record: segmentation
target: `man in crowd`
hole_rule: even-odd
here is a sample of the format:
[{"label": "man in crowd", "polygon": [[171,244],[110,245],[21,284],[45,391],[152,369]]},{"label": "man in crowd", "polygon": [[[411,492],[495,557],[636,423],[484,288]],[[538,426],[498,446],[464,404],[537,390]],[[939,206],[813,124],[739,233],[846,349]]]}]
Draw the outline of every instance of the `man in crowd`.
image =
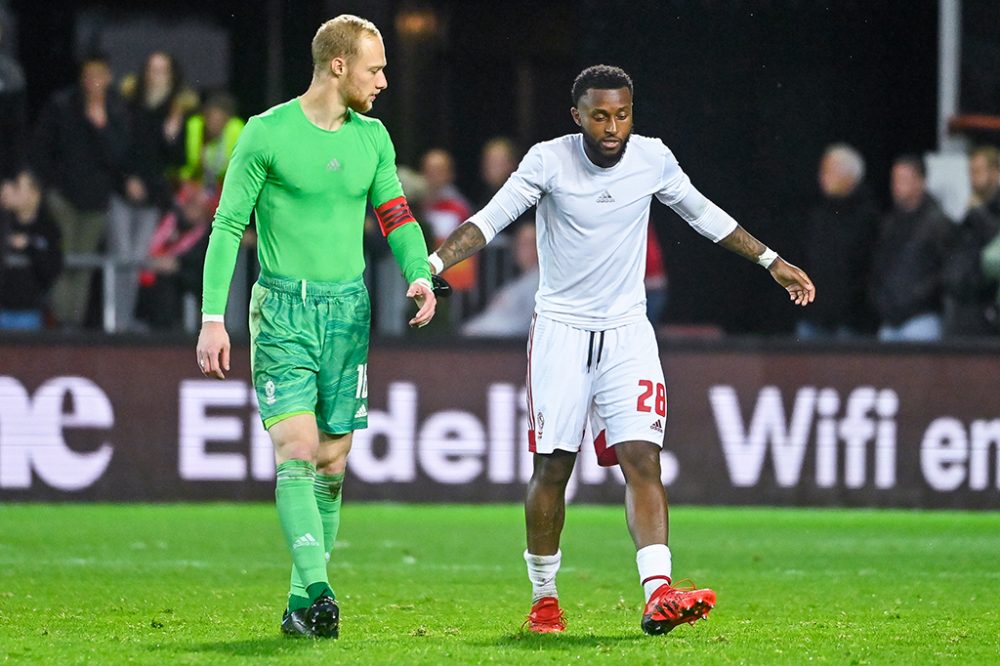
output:
[{"label": "man in crowd", "polygon": [[822,200],[810,213],[807,220],[803,244],[804,260],[816,282],[824,286],[824,297],[813,307],[806,310],[796,329],[797,336],[804,339],[845,338],[869,332],[874,328],[874,317],[867,294],[874,245],[878,232],[878,212],[864,184],[865,162],[857,150],[845,144],[833,144],[826,149],[820,162],[818,177]]},{"label": "man in crowd", "polygon": [[1000,234],[1000,151],[992,146],[981,146],[970,154],[969,175],[973,194],[972,204],[961,223],[955,228],[949,241],[943,277],[945,294],[944,307],[945,334],[950,337],[994,335],[998,330],[996,296],[997,278],[980,269],[980,254],[991,239]]},{"label": "man in crowd", "polygon": [[897,158],[893,164],[891,174],[892,209],[884,218],[873,265],[871,289],[872,299],[880,319],[879,338],[884,341],[937,341],[942,336],[942,269],[951,223],[927,191],[925,168],[920,157],[907,155]]},{"label": "man in crowd", "polygon": [[36,330],[43,328],[49,290],[62,268],[59,230],[46,209],[39,182],[31,172],[23,171],[14,180],[4,181],[0,190],[0,329]]},{"label": "man in crowd", "polygon": [[[56,93],[43,109],[38,124],[35,145],[29,150],[35,161],[35,169],[47,189],[47,204],[61,231],[64,254],[96,254],[105,233],[108,208],[111,194],[123,186],[127,147],[127,119],[125,107],[111,87],[112,75],[108,60],[100,53],[86,58],[81,66],[79,84]],[[93,269],[71,269],[63,272],[53,289],[53,309],[60,325],[73,328],[85,323]]]}]

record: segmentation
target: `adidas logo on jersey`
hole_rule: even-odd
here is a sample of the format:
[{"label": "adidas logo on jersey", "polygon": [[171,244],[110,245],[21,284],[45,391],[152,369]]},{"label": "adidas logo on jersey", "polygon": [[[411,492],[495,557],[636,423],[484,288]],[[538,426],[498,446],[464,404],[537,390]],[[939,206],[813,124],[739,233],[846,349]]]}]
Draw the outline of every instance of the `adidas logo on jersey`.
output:
[{"label": "adidas logo on jersey", "polygon": [[353,418],[359,418],[366,417],[368,414],[366,407],[363,403],[357,410]]},{"label": "adidas logo on jersey", "polygon": [[297,538],[293,543],[293,550],[301,547],[318,546],[319,543],[311,533],[307,533]]},{"label": "adidas logo on jersey", "polygon": [[597,203],[609,203],[616,202],[614,198],[607,190],[603,190],[602,192],[596,200]]},{"label": "adidas logo on jersey", "polygon": [[658,419],[650,426],[651,430],[661,433],[663,432],[663,425],[661,419]]},{"label": "adidas logo on jersey", "polygon": [[333,171],[337,171],[341,169],[341,164],[338,159],[334,158],[327,164],[327,169]]}]

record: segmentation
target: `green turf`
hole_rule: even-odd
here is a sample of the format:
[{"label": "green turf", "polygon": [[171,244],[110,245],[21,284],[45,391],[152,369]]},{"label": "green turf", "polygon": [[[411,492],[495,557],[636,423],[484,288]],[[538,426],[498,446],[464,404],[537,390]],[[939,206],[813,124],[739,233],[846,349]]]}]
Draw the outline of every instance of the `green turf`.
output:
[{"label": "green turf", "polygon": [[530,599],[524,568],[521,509],[514,506],[422,506],[352,503],[347,499],[341,538],[330,572],[344,612],[339,641],[289,640],[277,634],[287,575],[286,557],[272,506],[258,504],[148,505],[0,505],[0,662],[185,664],[202,663],[455,664],[493,663],[750,664],[876,664],[999,663],[1000,653],[1000,513],[701,508],[678,506],[672,510],[673,573],[716,588],[720,600],[708,623],[681,627],[665,637],[644,637],[638,626],[641,593],[620,507],[571,506],[568,513],[559,586],[570,627],[564,635],[532,636],[518,631]]}]

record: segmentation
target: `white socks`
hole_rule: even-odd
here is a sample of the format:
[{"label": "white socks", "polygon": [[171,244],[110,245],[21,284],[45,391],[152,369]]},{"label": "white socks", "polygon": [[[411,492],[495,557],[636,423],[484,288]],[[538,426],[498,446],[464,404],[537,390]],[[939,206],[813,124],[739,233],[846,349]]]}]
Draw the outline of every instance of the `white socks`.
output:
[{"label": "white socks", "polygon": [[655,590],[664,584],[670,582],[671,572],[671,553],[668,546],[661,544],[653,544],[645,547],[637,551],[636,560],[640,579],[647,602]]},{"label": "white socks", "polygon": [[557,550],[555,555],[534,555],[525,550],[524,557],[527,566],[529,579],[532,585],[532,604],[544,597],[557,597],[555,579],[561,562],[561,550]]},{"label": "white socks", "polygon": [[[671,570],[671,553],[668,546],[661,544],[654,544],[643,548],[636,552],[636,561],[645,596],[647,601],[654,591],[664,584],[670,582]],[[532,604],[544,597],[558,597],[555,580],[561,561],[561,550],[552,555],[533,555],[526,550],[523,555],[527,566],[529,579],[532,585]]]}]

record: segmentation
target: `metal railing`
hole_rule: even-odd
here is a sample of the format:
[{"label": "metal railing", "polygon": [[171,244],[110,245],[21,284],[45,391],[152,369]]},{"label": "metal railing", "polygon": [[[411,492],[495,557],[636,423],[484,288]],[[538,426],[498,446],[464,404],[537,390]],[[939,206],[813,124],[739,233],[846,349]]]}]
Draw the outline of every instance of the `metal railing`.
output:
[{"label": "metal railing", "polygon": [[[101,311],[102,330],[106,333],[121,333],[116,311],[116,287],[120,271],[124,269],[151,268],[152,264],[148,261],[125,260],[110,255],[96,254],[67,254],[64,258],[64,268],[100,270],[102,276]],[[245,332],[247,326],[245,305],[248,301],[249,295],[246,285],[250,266],[245,253],[241,252],[239,256],[234,274],[226,316],[227,328],[232,332]],[[182,306],[184,330],[192,333],[197,331],[200,325],[200,305],[192,295],[186,294]]]},{"label": "metal railing", "polygon": [[[101,316],[102,330],[108,334],[121,333],[116,310],[116,287],[122,270],[153,267],[150,261],[127,260],[104,254],[65,254],[64,268],[100,271],[102,278],[101,301]],[[476,286],[471,298],[472,303],[484,305],[516,271],[511,258],[498,244],[498,248],[489,248],[482,253],[483,279]],[[241,252],[234,271],[226,317],[227,328],[232,332],[246,332],[246,305],[249,300],[249,271],[254,270],[246,252]],[[195,333],[200,326],[200,305],[192,295],[187,294],[182,305],[184,331]],[[381,319],[385,324],[380,327],[380,334],[392,336],[403,335],[402,325],[395,327],[388,322],[403,318],[396,311],[398,307],[390,306]],[[28,266],[25,257],[9,256],[5,258],[5,265],[12,268]],[[386,273],[397,273],[398,269],[393,262],[391,266],[384,267]],[[373,300],[379,303],[393,299],[380,299],[377,294],[373,294]],[[369,261],[369,271],[378,269]]]}]

